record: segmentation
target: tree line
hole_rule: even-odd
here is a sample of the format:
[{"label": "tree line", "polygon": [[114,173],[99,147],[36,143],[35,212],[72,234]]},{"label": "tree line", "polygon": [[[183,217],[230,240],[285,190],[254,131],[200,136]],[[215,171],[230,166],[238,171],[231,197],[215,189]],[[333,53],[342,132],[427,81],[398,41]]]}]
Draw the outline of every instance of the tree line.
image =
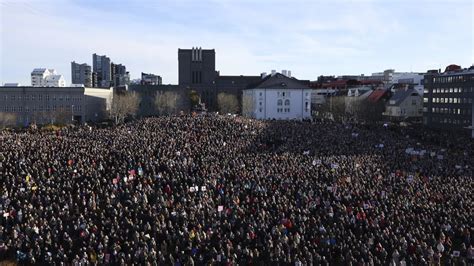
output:
[{"label": "tree line", "polygon": [[[152,102],[151,106],[153,110],[145,113],[148,115],[174,115],[180,112],[188,112],[192,110],[197,106],[201,104],[201,98],[198,92],[194,90],[184,91],[158,91],[149,97]],[[140,93],[132,91],[120,91],[112,93],[109,100],[110,104],[108,110],[103,110],[106,114],[106,118],[111,120],[116,124],[122,123],[128,118],[135,118],[140,116],[139,109],[144,108],[143,98],[148,96],[142,96]],[[35,124],[51,124],[62,125],[67,124],[74,120],[71,108],[65,107],[53,110],[32,112],[28,119],[28,123]],[[241,107],[237,95],[222,92],[217,95],[218,111],[222,113],[240,113]],[[0,112],[0,127],[15,125],[19,117],[17,113],[4,112]]]}]

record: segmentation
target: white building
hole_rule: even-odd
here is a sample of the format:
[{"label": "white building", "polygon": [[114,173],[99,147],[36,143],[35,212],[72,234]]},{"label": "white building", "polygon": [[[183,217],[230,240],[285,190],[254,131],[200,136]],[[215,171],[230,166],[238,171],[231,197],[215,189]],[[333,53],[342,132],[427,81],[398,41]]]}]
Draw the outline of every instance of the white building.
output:
[{"label": "white building", "polygon": [[347,95],[344,100],[345,100],[345,109],[346,113],[353,114],[355,114],[357,110],[357,104],[362,101],[368,98],[370,94],[374,91],[370,86],[358,86],[360,87],[356,87],[348,89],[348,91]]},{"label": "white building", "polygon": [[381,78],[382,81],[388,85],[395,84],[406,84],[413,85],[415,90],[423,97],[424,85],[424,73],[412,72],[397,72],[393,69],[389,69],[382,72],[372,73],[372,77],[376,77]]},{"label": "white building", "polygon": [[395,120],[411,119],[416,118],[421,118],[423,114],[423,104],[422,99],[423,99],[415,89],[407,89],[398,91],[390,98],[389,102],[386,107],[386,112],[385,110],[384,115],[391,118]]},{"label": "white building", "polygon": [[279,73],[275,73],[265,77],[259,84],[252,88],[243,91],[242,102],[242,115],[257,119],[275,119],[279,120],[288,119],[309,119],[311,116],[311,95],[312,89],[300,83],[297,79],[289,77]]},{"label": "white building", "polygon": [[314,89],[312,90],[311,99],[311,103],[314,105],[321,105],[325,103],[327,98],[336,95],[338,91],[335,89],[325,88],[327,89]]},{"label": "white building", "polygon": [[37,68],[32,71],[31,76],[31,83],[33,87],[65,87],[66,85],[65,79],[62,75],[58,75],[54,69],[38,68]]}]

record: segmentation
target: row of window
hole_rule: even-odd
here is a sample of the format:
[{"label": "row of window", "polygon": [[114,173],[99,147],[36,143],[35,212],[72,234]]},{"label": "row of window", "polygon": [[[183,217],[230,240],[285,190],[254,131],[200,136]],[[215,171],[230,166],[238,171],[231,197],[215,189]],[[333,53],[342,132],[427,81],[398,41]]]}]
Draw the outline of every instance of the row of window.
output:
[{"label": "row of window", "polygon": [[[291,97],[291,92],[287,91],[289,92],[277,92],[277,96],[280,97]],[[306,96],[307,98],[310,97],[310,93],[308,92],[306,92],[305,94],[305,98]],[[259,95],[262,96],[263,96],[262,92],[261,91]]]},{"label": "row of window", "polygon": [[[433,98],[433,103],[457,103],[464,104],[468,103],[471,104],[472,102],[472,98]],[[428,103],[429,102],[429,98],[425,98],[423,99],[424,103]]]},{"label": "row of window", "polygon": [[[420,114],[422,113],[422,109],[418,109],[418,112],[415,111],[417,110],[409,109],[411,115]],[[401,114],[408,114],[406,109],[405,108],[401,108],[400,111]]]},{"label": "row of window", "polygon": [[43,95],[38,95],[5,95],[1,97],[0,98],[1,99],[5,101],[22,101],[20,100],[29,101],[34,101],[39,100],[37,101],[47,100],[47,101],[51,99],[55,101],[57,100],[62,101],[62,100],[69,101],[77,102],[82,100],[82,97],[74,97],[58,95],[54,95],[50,96],[49,94]]},{"label": "row of window", "polygon": [[[283,101],[282,99],[278,99],[277,101],[277,105],[280,106],[282,106],[283,105]],[[289,106],[290,105],[290,101],[291,100],[287,99],[284,101],[284,105],[286,106]]]},{"label": "row of window", "polygon": [[433,117],[432,120],[432,122],[436,123],[445,124],[464,125],[470,125],[471,123],[471,121],[470,120],[462,119],[456,119],[440,117]]},{"label": "row of window", "polygon": [[[446,114],[465,115],[470,115],[471,113],[471,109],[459,108],[444,108],[434,107],[432,108],[431,109],[432,113],[441,114]],[[427,112],[429,108],[425,107],[423,109],[424,112]]]},{"label": "row of window", "polygon": [[[463,93],[474,92],[474,87],[468,87],[464,88],[458,87],[460,88],[435,88],[432,90],[434,94],[435,93]],[[425,93],[429,93],[429,89],[425,88],[424,91]]]},{"label": "row of window", "polygon": [[290,112],[290,108],[277,108],[277,112],[280,113],[286,113]]},{"label": "row of window", "polygon": [[452,83],[470,81],[474,81],[474,75],[455,75],[457,76],[438,77],[433,77],[432,82],[435,83]]},{"label": "row of window", "polygon": [[79,112],[83,110],[81,105],[75,106],[66,106],[60,105],[58,106],[54,105],[52,106],[35,106],[31,107],[25,106],[27,107],[21,106],[4,106],[0,108],[0,111],[7,112],[33,112],[52,111],[57,111],[62,110]]}]

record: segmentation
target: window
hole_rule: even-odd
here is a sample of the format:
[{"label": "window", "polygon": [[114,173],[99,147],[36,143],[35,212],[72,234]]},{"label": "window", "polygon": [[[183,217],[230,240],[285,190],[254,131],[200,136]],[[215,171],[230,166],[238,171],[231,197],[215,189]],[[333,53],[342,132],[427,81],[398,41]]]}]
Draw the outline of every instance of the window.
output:
[{"label": "window", "polygon": [[[428,103],[428,98],[424,97],[426,98],[423,99],[424,103]],[[435,97],[435,99],[436,99],[436,98]]]},{"label": "window", "polygon": [[278,107],[279,106],[282,106],[283,104],[283,100],[279,99],[277,102]]},{"label": "window", "polygon": [[263,96],[263,93],[261,92],[260,91],[259,96]]},{"label": "window", "polygon": [[290,101],[291,100],[287,99],[285,101],[285,106],[286,106],[290,105]]},{"label": "window", "polygon": [[259,108],[259,112],[262,112],[262,108]]},{"label": "window", "polygon": [[259,105],[262,106],[262,102],[259,102]]}]

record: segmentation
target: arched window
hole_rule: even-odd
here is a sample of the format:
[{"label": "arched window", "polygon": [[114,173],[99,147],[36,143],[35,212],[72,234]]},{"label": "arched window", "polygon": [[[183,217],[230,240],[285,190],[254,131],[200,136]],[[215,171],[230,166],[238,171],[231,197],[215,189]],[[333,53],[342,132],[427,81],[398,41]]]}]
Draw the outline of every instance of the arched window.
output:
[{"label": "arched window", "polygon": [[283,105],[283,100],[282,99],[278,99],[277,104],[279,106]]},{"label": "arched window", "polygon": [[290,101],[291,100],[287,99],[285,101],[285,106],[286,106],[290,105]]}]

